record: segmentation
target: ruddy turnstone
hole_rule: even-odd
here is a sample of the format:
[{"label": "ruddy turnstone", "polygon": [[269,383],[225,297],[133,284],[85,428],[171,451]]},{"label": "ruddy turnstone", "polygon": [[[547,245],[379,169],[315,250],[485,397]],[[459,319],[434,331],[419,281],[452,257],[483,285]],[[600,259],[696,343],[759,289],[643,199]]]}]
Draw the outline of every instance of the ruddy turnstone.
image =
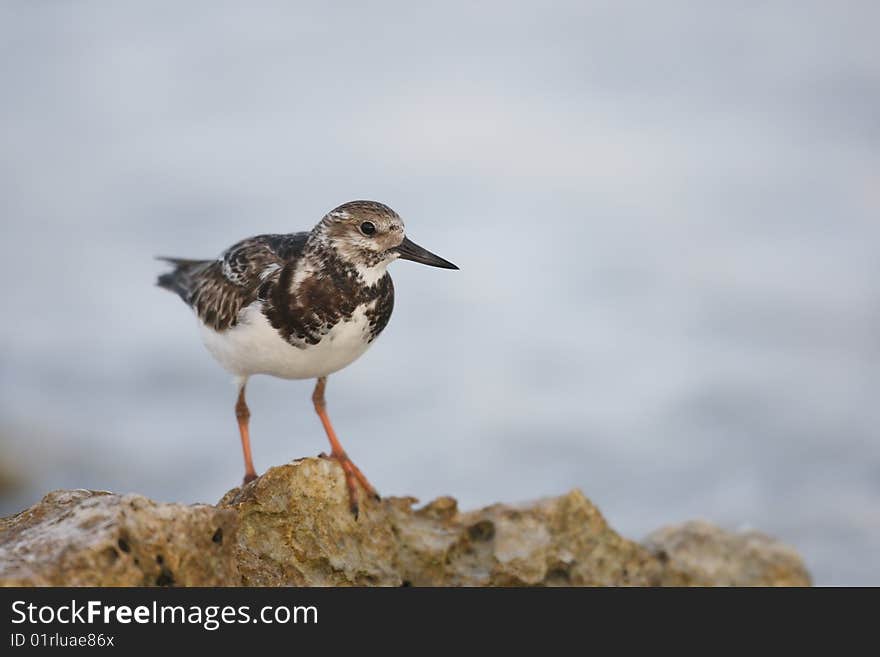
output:
[{"label": "ruddy turnstone", "polygon": [[238,378],[238,396],[235,408],[244,456],[245,484],[257,478],[252,459],[248,425],[250,414],[244,395],[249,376],[265,374],[287,379],[318,379],[311,398],[331,445],[331,457],[340,463],[344,473],[352,512],[358,517],[357,483],[378,500],[376,491],[343,450],[327,414],[324,394],[328,376],[352,363],[364,353],[389,322],[395,296],[387,265],[399,258],[447,269],[459,269],[453,264],[419,246],[405,236],[403,219],[388,206],[373,201],[352,201],[329,211],[310,232],[259,235],[236,243],[215,260],[159,258],[173,265],[175,269],[158,277],[158,285],[178,294],[197,314],[203,341],[216,360]]}]

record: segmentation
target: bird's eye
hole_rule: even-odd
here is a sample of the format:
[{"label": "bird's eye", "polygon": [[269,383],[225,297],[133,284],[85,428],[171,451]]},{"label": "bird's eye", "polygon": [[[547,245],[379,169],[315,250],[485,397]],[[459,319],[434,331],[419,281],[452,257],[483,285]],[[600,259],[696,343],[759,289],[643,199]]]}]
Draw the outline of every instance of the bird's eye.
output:
[{"label": "bird's eye", "polygon": [[366,221],[368,222],[364,222],[360,225],[360,229],[363,234],[369,236],[373,235],[376,231],[376,226],[372,222]]}]

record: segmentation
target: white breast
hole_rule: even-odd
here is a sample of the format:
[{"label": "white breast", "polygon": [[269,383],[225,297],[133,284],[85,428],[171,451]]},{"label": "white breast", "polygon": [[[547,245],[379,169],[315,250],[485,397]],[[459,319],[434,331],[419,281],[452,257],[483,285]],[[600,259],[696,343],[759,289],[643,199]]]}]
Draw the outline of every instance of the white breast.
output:
[{"label": "white breast", "polygon": [[262,313],[262,302],[256,302],[245,309],[235,327],[219,333],[200,323],[203,342],[214,357],[224,368],[238,376],[249,376],[255,374],[266,374],[287,379],[304,379],[325,376],[344,368],[363,354],[369,346],[370,325],[365,313],[375,302],[359,305],[349,320],[337,323],[318,344],[299,349],[283,339]]}]

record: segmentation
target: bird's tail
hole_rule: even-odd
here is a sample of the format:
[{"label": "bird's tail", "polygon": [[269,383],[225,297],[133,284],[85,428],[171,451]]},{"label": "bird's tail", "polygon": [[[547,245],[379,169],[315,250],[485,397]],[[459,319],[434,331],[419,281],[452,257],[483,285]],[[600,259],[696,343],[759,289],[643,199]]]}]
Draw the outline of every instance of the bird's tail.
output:
[{"label": "bird's tail", "polygon": [[213,261],[208,260],[197,260],[159,256],[155,258],[173,265],[174,269],[159,276],[156,283],[160,287],[178,294],[188,304],[194,276]]}]

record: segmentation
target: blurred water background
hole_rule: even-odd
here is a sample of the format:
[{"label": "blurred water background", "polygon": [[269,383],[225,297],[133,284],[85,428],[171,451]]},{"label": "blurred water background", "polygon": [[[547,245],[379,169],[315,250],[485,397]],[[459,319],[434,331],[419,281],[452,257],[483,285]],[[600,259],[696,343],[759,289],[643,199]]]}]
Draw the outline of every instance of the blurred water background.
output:
[{"label": "blurred water background", "polygon": [[[11,1],[0,4],[0,198],[3,232],[0,344],[0,514],[13,513],[53,488],[74,487],[134,491],[167,501],[215,501],[242,477],[242,460],[233,414],[234,386],[200,344],[193,317],[179,300],[154,286],[158,254],[211,258],[245,235],[308,229],[331,207],[356,197],[382,200],[403,214],[411,238],[462,266],[457,273],[402,262],[392,265],[398,304],[389,327],[367,356],[329,381],[331,415],[350,454],[384,494],[456,495],[464,507],[584,490],[623,534],[637,538],[664,524],[701,517],[731,528],[758,527],[798,547],[819,584],[880,584],[880,148],[880,4],[873,2],[644,2],[318,3]],[[325,438],[310,405],[311,383],[256,378],[249,388],[257,468],[326,450]]]}]

